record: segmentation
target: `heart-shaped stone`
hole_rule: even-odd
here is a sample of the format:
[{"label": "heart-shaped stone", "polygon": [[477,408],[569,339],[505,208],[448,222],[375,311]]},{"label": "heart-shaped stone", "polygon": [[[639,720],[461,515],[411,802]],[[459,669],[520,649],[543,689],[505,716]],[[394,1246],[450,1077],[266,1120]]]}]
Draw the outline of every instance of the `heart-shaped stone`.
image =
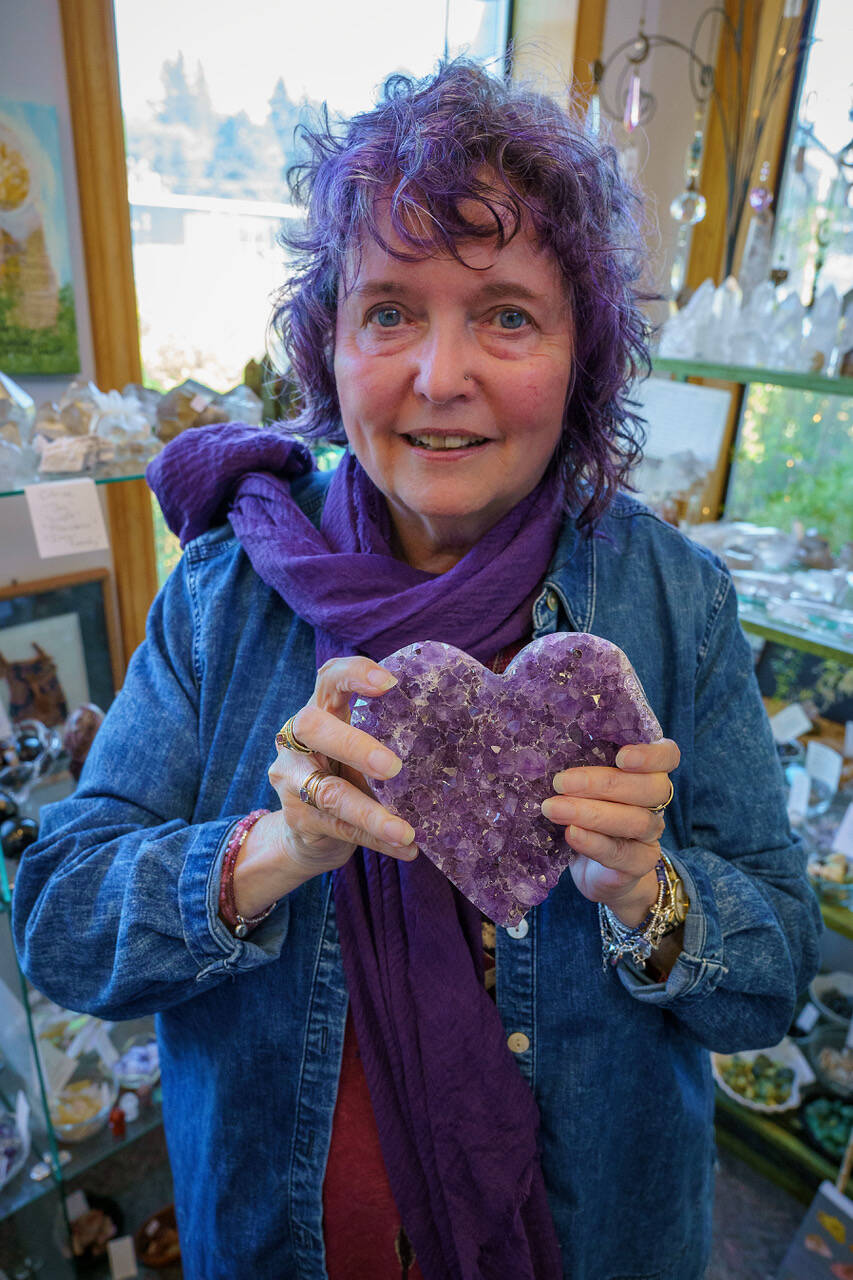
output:
[{"label": "heart-shaped stone", "polygon": [[403,760],[403,769],[394,779],[372,782],[375,797],[414,826],[418,846],[458,888],[494,922],[507,927],[517,924],[532,906],[544,901],[573,856],[562,829],[541,815],[541,802],[553,792],[553,778],[559,770],[587,764],[612,766],[621,745],[659,740],[662,732],[627,657],[616,645],[590,634],[558,633],[536,640],[520,652],[500,676],[457,648],[433,641],[412,644],[387,657],[382,664],[398,678],[398,684],[380,697],[355,702],[351,723],[376,736]]}]

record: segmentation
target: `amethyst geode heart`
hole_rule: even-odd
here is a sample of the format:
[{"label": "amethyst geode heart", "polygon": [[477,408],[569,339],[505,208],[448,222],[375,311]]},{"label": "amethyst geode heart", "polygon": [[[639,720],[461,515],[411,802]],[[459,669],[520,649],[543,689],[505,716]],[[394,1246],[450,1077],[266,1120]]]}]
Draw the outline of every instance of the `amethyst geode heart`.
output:
[{"label": "amethyst geode heart", "polygon": [[493,922],[511,927],[548,895],[573,856],[562,829],[543,817],[539,805],[553,790],[553,775],[566,768],[587,764],[612,766],[621,745],[658,740],[662,732],[628,659],[616,645],[590,634],[558,633],[535,641],[522,650],[500,676],[457,648],[434,641],[415,643],[395,652],[381,663],[398,678],[398,685],[377,698],[355,701],[351,722],[379,739],[403,759],[403,769],[395,778],[371,783],[377,799],[413,825],[420,850]]}]

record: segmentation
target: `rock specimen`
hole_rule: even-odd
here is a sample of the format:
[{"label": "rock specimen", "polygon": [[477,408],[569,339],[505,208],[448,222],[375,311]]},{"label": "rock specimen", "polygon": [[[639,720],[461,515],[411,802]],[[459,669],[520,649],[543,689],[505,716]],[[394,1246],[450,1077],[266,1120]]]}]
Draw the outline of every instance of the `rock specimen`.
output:
[{"label": "rock specimen", "polygon": [[541,802],[553,792],[553,778],[560,770],[581,765],[613,765],[620,746],[660,739],[661,730],[626,655],[614,644],[590,634],[558,633],[535,641],[519,653],[503,675],[497,675],[457,648],[433,641],[412,644],[387,657],[382,664],[398,678],[398,684],[380,697],[355,702],[351,723],[375,736],[399,755],[405,766],[394,779],[372,782],[377,799],[414,826],[418,847],[491,920],[506,927],[516,925],[530,908],[545,899],[574,855],[562,829],[541,815]]}]

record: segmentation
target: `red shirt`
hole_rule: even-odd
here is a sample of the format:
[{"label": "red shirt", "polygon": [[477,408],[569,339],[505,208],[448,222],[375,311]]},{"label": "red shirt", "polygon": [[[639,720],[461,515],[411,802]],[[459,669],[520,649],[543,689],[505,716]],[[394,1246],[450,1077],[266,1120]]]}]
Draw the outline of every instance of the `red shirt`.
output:
[{"label": "red shirt", "polygon": [[[323,1215],[327,1273],[331,1280],[424,1280],[394,1201],[385,1166],[366,1079],[360,1057],[352,1015],[348,1011],[341,1068],[327,1168],[323,1186]],[[494,993],[494,925],[484,919],[484,945],[486,986]],[[489,666],[494,671],[501,673],[528,640],[503,649]]]}]

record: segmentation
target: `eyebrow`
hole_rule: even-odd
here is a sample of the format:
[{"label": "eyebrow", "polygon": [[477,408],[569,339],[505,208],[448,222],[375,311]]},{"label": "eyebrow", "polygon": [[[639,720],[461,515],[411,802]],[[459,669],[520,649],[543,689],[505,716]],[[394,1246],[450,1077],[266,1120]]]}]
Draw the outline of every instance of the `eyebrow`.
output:
[{"label": "eyebrow", "polygon": [[[533,302],[540,301],[542,296],[521,282],[509,280],[495,280],[484,283],[473,295],[476,300],[485,302],[509,296]],[[352,295],[366,299],[393,295],[404,296],[411,293],[412,289],[401,281],[384,280],[380,281],[368,281],[352,289]]]}]

